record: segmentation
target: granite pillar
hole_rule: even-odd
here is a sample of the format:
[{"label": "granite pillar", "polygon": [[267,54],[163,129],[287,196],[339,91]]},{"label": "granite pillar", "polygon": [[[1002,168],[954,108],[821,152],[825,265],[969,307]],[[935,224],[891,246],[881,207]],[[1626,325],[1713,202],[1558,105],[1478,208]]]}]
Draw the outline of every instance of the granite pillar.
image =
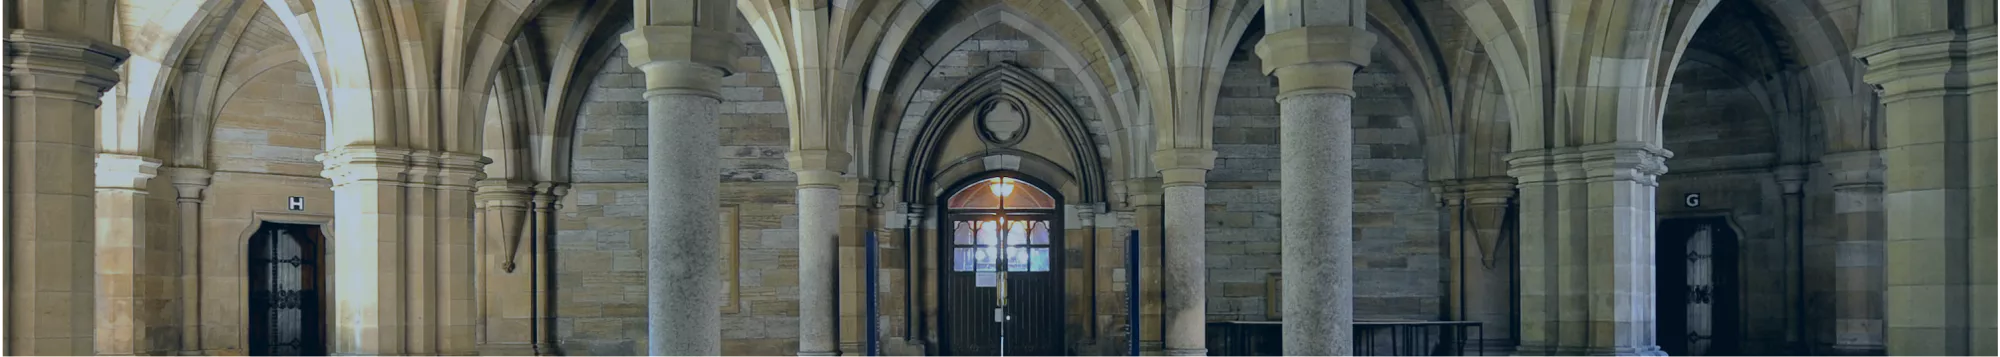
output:
[{"label": "granite pillar", "polygon": [[715,211],[719,206],[720,162],[714,154],[719,148],[720,80],[727,75],[738,44],[733,33],[734,9],[727,3],[642,0],[635,3],[635,28],[621,36],[630,64],[644,73],[648,114],[648,248],[647,252],[648,316],[647,350],[649,355],[714,355],[721,354],[720,303],[724,293],[722,282],[716,278],[722,262],[716,253],[721,245]]},{"label": "granite pillar", "polygon": [[[838,324],[839,320],[837,280],[839,275],[838,244],[842,239],[839,233],[840,206],[839,173],[827,170],[798,171],[797,201],[798,205],[799,317],[799,356],[828,356],[840,354]],[[792,155],[794,162],[804,162],[812,159],[800,159],[801,155]]]},{"label": "granite pillar", "polygon": [[1355,70],[1367,65],[1376,36],[1355,25],[1327,25],[1296,27],[1267,35],[1255,48],[1267,72],[1279,78],[1281,193],[1282,261],[1283,342],[1286,355],[1350,355],[1353,347],[1353,226],[1352,125],[1353,77]]},{"label": "granite pillar", "polygon": [[1165,353],[1174,356],[1201,356],[1207,353],[1205,346],[1206,312],[1206,219],[1206,173],[1213,168],[1216,154],[1213,150],[1195,148],[1156,151],[1154,155],[1155,165],[1161,168],[1162,179],[1165,257],[1162,261],[1165,295],[1163,303]]},{"label": "granite pillar", "polygon": [[1814,346],[1816,353],[1836,355],[1880,355],[1884,353],[1884,316],[1883,293],[1887,289],[1884,263],[1886,227],[1883,197],[1883,176],[1886,170],[1879,151],[1868,150],[1827,154],[1821,158],[1832,188],[1830,239],[1827,246],[1811,249],[1826,256],[1821,265],[1808,270],[1831,271],[1830,294],[1824,297],[1827,316],[1820,316],[1818,346]]},{"label": "granite pillar", "polygon": [[160,289],[147,288],[167,279],[155,266],[146,227],[147,219],[148,181],[157,175],[160,160],[130,155],[100,153],[96,159],[96,182],[95,205],[97,286],[95,326],[96,334],[96,353],[103,355],[127,355],[156,354],[163,351],[154,349],[155,340],[178,341],[178,336],[154,336],[156,326],[165,323],[161,307],[169,300]]},{"label": "granite pillar", "polygon": [[1664,161],[1671,153],[1643,143],[1612,143],[1573,147],[1519,151],[1509,156],[1510,174],[1519,181],[1520,205],[1520,354],[1552,354],[1663,355],[1655,337],[1654,220],[1656,178],[1666,172]]},{"label": "granite pillar", "polygon": [[[10,19],[5,48],[7,80],[6,101],[7,226],[3,235],[7,241],[6,355],[93,355],[96,244],[94,227],[95,193],[92,163],[96,153],[99,96],[121,78],[115,70],[129,53],[109,42],[110,15],[80,18],[89,23],[42,24],[60,14],[39,12],[78,11],[76,6],[48,6],[44,9],[10,8]],[[15,28],[17,18],[30,28],[53,26],[102,27],[100,35]]]},{"label": "granite pillar", "polygon": [[204,355],[204,348],[201,342],[201,328],[202,308],[200,260],[203,192],[209,186],[212,174],[209,170],[189,167],[173,167],[166,170],[177,192],[178,221],[181,259],[179,274],[181,321],[181,355]]},{"label": "granite pillar", "polygon": [[1515,259],[1513,247],[1519,239],[1512,230],[1505,230],[1509,207],[1514,195],[1514,186],[1512,177],[1489,177],[1438,182],[1431,191],[1443,204],[1446,229],[1449,234],[1445,237],[1449,259],[1445,267],[1448,278],[1446,289],[1449,305],[1447,312],[1452,320],[1481,322],[1480,336],[1466,336],[1468,344],[1480,346],[1486,352],[1505,352],[1512,349],[1512,323],[1514,315],[1513,272]]}]

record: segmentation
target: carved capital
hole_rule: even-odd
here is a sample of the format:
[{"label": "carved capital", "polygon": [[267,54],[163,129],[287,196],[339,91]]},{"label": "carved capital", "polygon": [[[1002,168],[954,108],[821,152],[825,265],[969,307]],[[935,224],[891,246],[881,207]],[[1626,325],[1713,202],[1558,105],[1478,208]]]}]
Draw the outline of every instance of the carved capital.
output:
[{"label": "carved capital", "polygon": [[721,79],[729,74],[730,63],[735,59],[738,45],[735,34],[699,26],[636,26],[633,30],[622,34],[619,38],[627,49],[628,63],[645,73],[647,96],[676,94],[705,96],[720,99],[719,91]]},{"label": "carved capital", "polygon": [[1585,169],[1591,181],[1634,181],[1647,186],[1657,186],[1657,177],[1668,172],[1664,161],[1671,157],[1672,153],[1662,148],[1644,143],[1619,142],[1584,146],[1580,150]]},{"label": "carved capital", "polygon": [[405,181],[405,176],[410,170],[411,150],[368,146],[347,146],[336,148],[315,157],[325,165],[321,175],[331,180],[335,188],[355,183],[366,182],[381,184],[399,185]]},{"label": "carved capital", "polygon": [[851,159],[848,153],[835,150],[794,150],[786,153],[786,158],[790,167],[798,176],[798,187],[837,187],[845,182],[841,176]]},{"label": "carved capital", "polygon": [[1353,95],[1353,75],[1356,70],[1369,64],[1373,46],[1377,41],[1377,36],[1360,27],[1333,25],[1294,28],[1267,35],[1255,46],[1255,52],[1262,61],[1265,73],[1277,76],[1279,80],[1279,96],[1324,92],[1330,92]]},{"label": "carved capital", "polygon": [[116,69],[131,55],[126,49],[105,42],[46,31],[22,29],[9,29],[5,41],[6,71],[9,78],[7,96],[12,97],[38,97],[67,99],[95,106],[100,104],[100,95],[114,86],[121,79]]},{"label": "carved capital", "polygon": [[168,167],[163,169],[165,175],[169,177],[177,191],[179,200],[183,202],[202,202],[204,190],[210,186],[213,175],[211,171],[203,168],[193,167]]},{"label": "carved capital", "polygon": [[1178,148],[1154,151],[1152,158],[1154,163],[1160,170],[1162,178],[1162,184],[1166,187],[1191,186],[1205,186],[1207,172],[1213,169],[1218,154],[1215,150],[1194,148]]}]

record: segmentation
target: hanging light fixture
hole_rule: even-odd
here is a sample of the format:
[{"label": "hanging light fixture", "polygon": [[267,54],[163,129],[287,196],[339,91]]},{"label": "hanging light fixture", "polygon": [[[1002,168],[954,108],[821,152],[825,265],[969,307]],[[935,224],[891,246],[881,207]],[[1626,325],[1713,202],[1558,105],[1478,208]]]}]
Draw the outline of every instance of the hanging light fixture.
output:
[{"label": "hanging light fixture", "polygon": [[1009,178],[1001,177],[996,183],[989,185],[989,187],[992,193],[999,197],[1004,198],[1010,195],[1014,188],[1014,185]]}]

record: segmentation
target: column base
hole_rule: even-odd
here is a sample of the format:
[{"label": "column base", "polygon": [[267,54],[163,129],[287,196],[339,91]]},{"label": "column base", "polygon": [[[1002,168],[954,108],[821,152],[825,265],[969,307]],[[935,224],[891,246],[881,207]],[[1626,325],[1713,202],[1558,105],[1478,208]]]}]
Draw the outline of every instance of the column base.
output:
[{"label": "column base", "polygon": [[1837,356],[1882,356],[1886,355],[1886,347],[1882,345],[1847,345],[1835,344],[1818,346],[1817,350],[1812,353],[1816,355]]},{"label": "column base", "polygon": [[1513,356],[1657,356],[1668,356],[1659,346],[1605,348],[1595,347],[1573,347],[1569,346],[1547,347],[1540,347],[1522,346],[1513,351]]},{"label": "column base", "polygon": [[1208,350],[1204,349],[1167,349],[1164,353],[1168,356],[1207,356]]}]

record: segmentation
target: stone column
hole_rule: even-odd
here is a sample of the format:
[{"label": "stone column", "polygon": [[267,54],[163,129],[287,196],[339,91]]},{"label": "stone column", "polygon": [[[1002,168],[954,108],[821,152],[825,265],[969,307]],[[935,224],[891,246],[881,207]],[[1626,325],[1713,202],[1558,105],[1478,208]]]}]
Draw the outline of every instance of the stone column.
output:
[{"label": "stone column", "polygon": [[532,299],[534,303],[531,323],[533,350],[536,355],[556,355],[555,324],[556,298],[553,284],[556,268],[554,260],[556,224],[561,206],[560,201],[567,193],[568,185],[543,182],[536,185],[533,203],[532,230],[523,246],[531,249],[523,253],[533,257],[528,268],[533,277]]},{"label": "stone column", "polygon": [[1352,124],[1353,76],[1356,70],[1368,64],[1376,36],[1356,26],[1328,25],[1297,27],[1269,34],[1255,47],[1267,73],[1279,78],[1282,201],[1281,206],[1282,246],[1285,253],[1282,265],[1284,336],[1285,355],[1352,355],[1353,291],[1353,230]]},{"label": "stone column", "polygon": [[177,202],[181,248],[180,274],[179,281],[182,336],[180,350],[182,355],[201,355],[205,353],[201,341],[202,328],[201,291],[200,253],[202,238],[202,223],[201,206],[204,198],[203,193],[209,185],[212,174],[209,170],[191,167],[173,167],[166,170],[178,193]]},{"label": "stone column", "polygon": [[1825,309],[1815,320],[1823,322],[1815,326],[1813,354],[1861,356],[1885,354],[1883,293],[1886,289],[1884,239],[1887,235],[1883,199],[1883,177],[1885,170],[1880,151],[1866,150],[1826,154],[1821,159],[1832,189],[1830,216],[1825,242],[1809,248],[1810,254],[1808,272],[1824,272],[1825,292],[1814,306]]},{"label": "stone column", "polygon": [[[1164,328],[1163,307],[1164,276],[1163,263],[1164,229],[1165,225],[1163,211],[1164,199],[1159,178],[1137,178],[1126,181],[1125,188],[1129,195],[1126,201],[1133,209],[1132,217],[1134,227],[1140,234],[1140,261],[1138,267],[1125,266],[1126,269],[1140,269],[1140,304],[1139,309],[1141,349],[1145,353],[1153,353],[1163,349]],[[1120,234],[1117,254],[1121,266],[1124,259],[1124,236]],[[1124,284],[1117,284],[1118,296],[1122,299],[1125,288]],[[1126,310],[1121,299],[1116,313],[1123,314]],[[1128,325],[1129,320],[1117,321],[1121,329]],[[1124,277],[1124,271],[1117,271],[1117,276]]]},{"label": "stone column", "polygon": [[148,288],[161,278],[154,268],[146,234],[148,181],[157,175],[160,160],[130,155],[100,153],[96,159],[96,200],[95,204],[97,285],[96,352],[102,355],[132,355],[158,353],[150,348],[154,340],[167,337],[150,335],[161,322],[161,311],[149,307],[167,297],[155,295],[163,292]]},{"label": "stone column", "polygon": [[1450,262],[1445,268],[1449,277],[1447,289],[1450,303],[1447,313],[1455,320],[1482,322],[1482,336],[1465,336],[1470,344],[1482,346],[1485,351],[1506,351],[1512,349],[1513,287],[1513,270],[1516,258],[1511,249],[1518,239],[1514,232],[1504,230],[1509,202],[1514,196],[1513,177],[1489,177],[1442,182],[1433,187],[1432,193],[1444,204],[1448,236],[1443,238],[1447,243]]},{"label": "stone column", "polygon": [[[5,56],[7,77],[6,100],[7,225],[4,236],[7,241],[6,355],[94,355],[95,248],[93,167],[100,95],[120,79],[115,70],[129,53],[108,42],[110,16],[83,19],[104,28],[104,35],[88,38],[74,34],[15,28],[15,19],[45,22],[59,14],[33,14],[37,11],[75,11],[74,7],[50,7],[46,9],[10,8]],[[110,6],[100,0],[95,6]]]},{"label": "stone column", "polygon": [[330,244],[339,273],[332,274],[333,292],[330,350],[335,355],[384,355],[405,353],[407,307],[405,303],[408,283],[404,268],[408,254],[405,207],[405,174],[410,167],[409,150],[363,146],[348,146],[335,149],[318,156],[325,166],[323,175],[331,180],[335,207],[335,237]]},{"label": "stone column", "polygon": [[1584,354],[1661,355],[1655,336],[1654,266],[1654,180],[1666,171],[1664,160],[1672,155],[1663,149],[1640,143],[1611,143],[1577,147],[1522,151],[1509,155],[1510,175],[1520,180],[1520,330],[1519,354],[1556,355]]},{"label": "stone column", "polygon": [[827,356],[840,354],[838,343],[838,324],[837,287],[835,281],[838,277],[839,266],[837,261],[839,236],[840,174],[833,170],[809,168],[832,166],[825,163],[829,155],[824,152],[794,152],[787,155],[797,175],[799,290],[799,356]]},{"label": "stone column", "polygon": [[1206,173],[1215,166],[1216,151],[1205,149],[1173,149],[1154,152],[1153,161],[1161,170],[1162,179],[1165,257],[1162,262],[1165,294],[1163,306],[1166,354],[1176,356],[1205,356],[1206,299],[1205,240],[1205,189]]},{"label": "stone column", "polygon": [[737,45],[734,34],[726,32],[727,27],[691,26],[646,10],[650,7],[665,8],[665,3],[636,4],[640,24],[620,38],[628,50],[628,61],[643,72],[647,82],[648,124],[648,355],[720,355],[720,303],[724,291],[718,278],[720,241],[715,211],[719,205],[719,158],[718,117],[721,98],[718,90]]},{"label": "stone column", "polygon": [[440,298],[440,260],[443,246],[438,233],[438,192],[441,169],[436,151],[420,150],[408,154],[409,164],[402,183],[404,187],[403,215],[399,217],[404,220],[405,227],[401,244],[404,251],[403,259],[404,263],[400,273],[406,281],[405,293],[400,300],[406,312],[405,319],[398,321],[404,325],[405,354],[435,355],[439,353],[438,344]]},{"label": "stone column", "polygon": [[436,229],[437,268],[433,279],[438,282],[436,299],[437,313],[436,351],[443,355],[472,355],[478,352],[475,342],[478,317],[475,278],[479,258],[474,255],[474,246],[478,240],[473,231],[474,199],[475,184],[484,177],[483,166],[492,161],[481,155],[449,152],[439,153],[434,209]]},{"label": "stone column", "polygon": [[1785,313],[1787,350],[1805,353],[1810,350],[1809,342],[1810,336],[1805,323],[1808,305],[1806,283],[1805,257],[1807,241],[1804,224],[1807,169],[1804,165],[1784,164],[1773,168],[1774,181],[1780,186],[1784,205],[1778,231],[1782,241],[1780,245],[1785,253],[1784,262],[1785,300],[1791,302],[1791,310]]},{"label": "stone column", "polygon": [[1886,352],[1892,355],[1995,355],[1995,245],[1995,53],[1994,16],[1991,3],[1944,1],[1918,2],[1877,0],[1864,2],[1860,46],[1853,51],[1869,65],[1863,80],[1880,87],[1886,135],[1883,152],[1886,173],[1883,198],[1886,215]]}]

